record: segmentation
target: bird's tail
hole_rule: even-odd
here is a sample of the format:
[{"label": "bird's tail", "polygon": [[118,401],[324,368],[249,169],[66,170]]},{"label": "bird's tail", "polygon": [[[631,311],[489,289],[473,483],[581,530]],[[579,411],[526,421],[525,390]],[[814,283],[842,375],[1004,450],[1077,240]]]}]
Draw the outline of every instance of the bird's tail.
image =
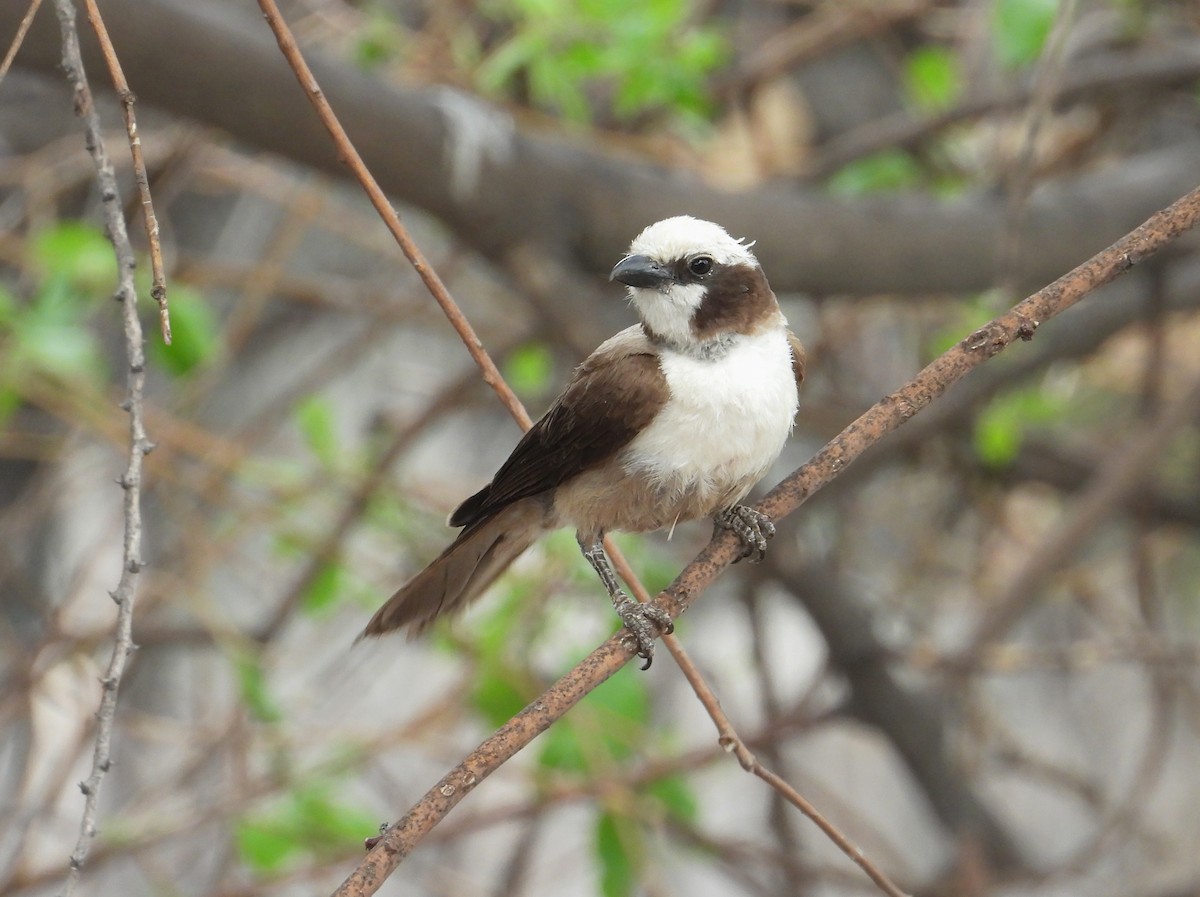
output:
[{"label": "bird's tail", "polygon": [[544,532],[542,507],[536,501],[524,500],[510,505],[491,517],[464,529],[450,546],[430,564],[401,587],[374,615],[359,638],[378,635],[407,626],[414,635],[425,631],[439,615],[456,613],[484,592],[509,565]]}]

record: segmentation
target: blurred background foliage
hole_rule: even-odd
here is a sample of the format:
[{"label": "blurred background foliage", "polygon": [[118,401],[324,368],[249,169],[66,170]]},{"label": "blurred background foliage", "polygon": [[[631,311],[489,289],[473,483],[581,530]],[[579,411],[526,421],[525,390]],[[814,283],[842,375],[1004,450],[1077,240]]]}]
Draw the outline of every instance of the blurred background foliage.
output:
[{"label": "blurred background foliage", "polygon": [[[445,513],[485,480],[519,437],[353,185],[195,121],[184,92],[179,103],[138,106],[169,270],[174,344],[162,345],[148,303],[147,561],[100,835],[82,887],[86,894],[282,895],[330,891],[358,858],[362,842],[614,629],[611,612],[568,532],[543,540],[465,617],[416,640],[350,645],[375,606],[450,540]],[[733,568],[677,630],[753,747],[914,894],[1181,895],[1200,888],[1195,850],[1200,568],[1200,417],[1162,436],[1152,463],[1090,516],[1076,512],[1120,471],[1129,446],[1200,379],[1196,241],[1192,239],[992,363],[863,460],[784,525],[766,565]],[[996,269],[972,276],[978,290],[921,289],[921,265],[898,263],[918,285],[885,293],[853,284],[862,261],[835,244],[825,248],[848,285],[834,294],[785,275],[774,285],[811,358],[796,437],[767,484],[775,483],[871,403],[1022,295],[1022,273],[1062,234],[1022,230],[1040,190],[1082,180],[1067,230],[1090,234],[1108,195],[1152,192],[1167,153],[1192,152],[1200,139],[1200,18],[1190,2],[1044,0],[702,3],[685,0],[294,0],[285,8],[306,49],[341,77],[480,97],[512,128],[596,153],[577,176],[609,184],[620,167],[650,163],[736,198],[762,191],[822,198],[855,215],[885,256],[908,238],[882,201],[929,202],[931,233],[980,208],[996,222]],[[0,90],[0,821],[0,896],[54,892],[79,823],[79,801],[120,559],[123,368],[113,262],[66,88],[21,55]],[[648,675],[626,668],[467,799],[382,894],[869,894],[869,884],[805,822],[735,766],[664,653]],[[536,415],[596,342],[631,320],[600,264],[544,232],[547,269],[481,247],[490,241],[408,204],[403,214],[513,386]],[[709,537],[704,525],[619,542],[648,587],[661,590]],[[100,97],[136,240],[142,238],[117,104]],[[231,34],[264,26],[242,3],[191,0]],[[403,156],[410,135],[380,111],[384,143]],[[561,198],[563,233],[593,226]],[[540,290],[538,276],[556,265],[569,291]],[[822,243],[823,233],[787,231],[793,244]],[[119,54],[146,36],[114,30]],[[1027,592],[1010,589],[1030,569],[1042,571]],[[188,32],[159,36],[187,54]]]}]

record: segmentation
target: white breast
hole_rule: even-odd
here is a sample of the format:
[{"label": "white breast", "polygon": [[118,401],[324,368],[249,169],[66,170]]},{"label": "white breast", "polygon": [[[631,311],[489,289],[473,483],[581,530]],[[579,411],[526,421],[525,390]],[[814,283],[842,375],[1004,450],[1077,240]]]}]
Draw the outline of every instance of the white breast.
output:
[{"label": "white breast", "polygon": [[626,471],[646,479],[661,495],[680,501],[683,518],[709,513],[739,501],[764,474],[778,456],[790,432],[799,399],[786,332],[783,327],[752,336],[741,336],[720,359],[706,360],[664,349],[660,363],[670,389],[670,399],[649,426],[628,445],[622,460]]}]

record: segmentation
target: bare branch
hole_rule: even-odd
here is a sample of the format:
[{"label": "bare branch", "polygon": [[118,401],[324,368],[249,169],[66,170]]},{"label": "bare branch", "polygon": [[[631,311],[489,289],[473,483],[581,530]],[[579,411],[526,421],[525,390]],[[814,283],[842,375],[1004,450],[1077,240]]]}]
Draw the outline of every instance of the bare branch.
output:
[{"label": "bare branch", "polygon": [[134,112],[135,97],[126,80],[114,48],[104,24],[95,0],[84,0],[87,16],[97,36],[117,94],[123,107],[135,178],[141,201],[150,257],[152,276],[151,296],[158,306],[163,342],[169,345],[172,341],[167,295],[158,222],[154,210],[140,136]]},{"label": "bare branch", "polygon": [[97,802],[102,780],[112,764],[112,736],[119,687],[127,660],[133,649],[132,622],[138,575],[142,568],[141,549],[142,534],[141,501],[143,458],[152,448],[144,427],[143,393],[145,377],[142,330],[137,312],[136,291],[133,277],[136,261],[125,225],[115,173],[104,148],[100,124],[83,67],[75,23],[75,8],[70,0],[54,0],[62,34],[62,64],[74,91],[76,113],[83,119],[86,145],[95,165],[105,226],[117,257],[118,271],[117,301],[121,302],[125,346],[128,364],[127,396],[123,406],[130,416],[130,442],[127,467],[119,482],[124,491],[124,526],[122,570],[116,590],[110,593],[118,608],[112,655],[102,682],[103,690],[97,718],[96,739],[91,773],[80,786],[85,798],[79,838],[70,858],[70,868],[61,894],[68,897],[76,888],[96,832]]},{"label": "bare branch", "polygon": [[41,4],[42,0],[31,0],[28,10],[19,25],[12,41],[3,59],[0,63],[0,82],[2,82],[19,50],[32,22],[35,15]]}]

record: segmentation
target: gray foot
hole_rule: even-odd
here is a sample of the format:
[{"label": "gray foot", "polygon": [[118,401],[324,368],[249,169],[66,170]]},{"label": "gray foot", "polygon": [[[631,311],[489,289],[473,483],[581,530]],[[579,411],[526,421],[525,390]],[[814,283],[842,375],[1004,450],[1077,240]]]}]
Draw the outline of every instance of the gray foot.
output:
[{"label": "gray foot", "polygon": [[674,630],[674,624],[669,614],[652,604],[644,604],[630,598],[621,591],[613,596],[614,609],[629,633],[626,644],[631,650],[635,650],[637,655],[645,660],[642,670],[646,670],[651,666],[654,654],[654,643],[659,634],[671,634]]},{"label": "gray foot", "polygon": [[578,538],[584,556],[595,570],[609,595],[618,616],[629,631],[629,642],[627,646],[645,660],[642,670],[648,669],[652,663],[654,652],[654,642],[660,632],[668,635],[675,630],[669,614],[655,606],[641,603],[630,598],[621,588],[604,552],[600,537],[589,541],[583,538]]},{"label": "gray foot", "polygon": [[748,557],[751,563],[756,563],[762,560],[765,555],[768,540],[775,535],[776,529],[769,517],[748,506],[736,505],[715,514],[714,521],[717,527],[734,531],[743,542],[743,552],[734,562]]}]

